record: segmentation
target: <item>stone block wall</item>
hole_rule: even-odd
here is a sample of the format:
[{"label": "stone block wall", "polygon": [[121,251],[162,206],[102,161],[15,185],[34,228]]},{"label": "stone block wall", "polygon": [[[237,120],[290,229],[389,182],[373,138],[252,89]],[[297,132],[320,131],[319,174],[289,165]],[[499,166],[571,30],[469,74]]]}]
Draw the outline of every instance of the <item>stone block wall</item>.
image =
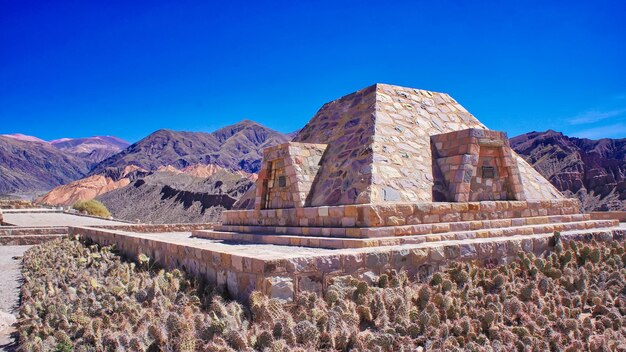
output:
[{"label": "stone block wall", "polygon": [[[431,136],[451,133],[471,129],[478,139],[477,144],[490,143],[494,137],[506,140],[499,132],[488,131],[486,127],[457,102],[447,94],[383,84],[375,84],[324,105],[294,138],[292,143],[270,149],[264,157],[260,178],[253,201],[249,194],[236,204],[238,208],[270,209],[289,208],[301,206],[323,206],[401,202],[434,202],[433,190],[436,186],[433,171],[434,160],[431,145]],[[475,182],[476,199],[509,199],[508,189],[517,187],[516,178],[523,177],[523,190],[513,189],[514,199],[559,199],[563,196],[546,180],[507,147],[499,159],[520,168],[516,172],[503,163],[509,175],[507,184],[488,182]],[[309,175],[296,170],[293,181],[296,154],[290,150],[296,147],[296,143],[307,145],[315,144],[324,146],[324,158],[315,171],[314,180],[306,179]],[[463,192],[458,201],[472,200],[464,189],[470,187],[470,183],[458,186]],[[479,150],[461,152],[456,151],[461,154],[479,155]],[[497,192],[505,192],[507,196],[492,197]],[[496,188],[495,192],[485,192],[489,187]],[[301,183],[297,190],[293,187],[296,181]],[[279,180],[284,185],[277,189],[276,184]],[[479,136],[479,131],[485,131],[485,135]]]},{"label": "stone block wall", "polygon": [[448,185],[448,200],[460,202],[473,201],[506,200],[524,200],[525,196],[518,166],[510,147],[506,133],[502,132],[472,128],[431,136],[431,140],[433,149],[439,169],[445,178],[444,183]]},{"label": "stone block wall", "polygon": [[343,204],[371,203],[370,188],[372,181],[372,164],[373,160],[372,137],[375,133],[375,109],[377,90],[378,86],[374,85],[345,96],[324,105],[298,134],[294,137],[293,142],[327,144],[325,160],[318,173],[317,179],[311,190],[310,205],[315,206]]},{"label": "stone block wall", "polygon": [[196,230],[212,230],[218,223],[181,223],[179,224],[139,224],[117,225],[95,225],[90,227],[123,231],[130,231],[140,233],[152,233],[175,232],[188,232]]},{"label": "stone block wall", "polygon": [[607,211],[605,212],[591,212],[590,214],[592,219],[597,220],[606,220],[613,219],[617,220],[621,222],[626,222],[626,211]]},{"label": "stone block wall", "polygon": [[244,210],[232,210],[223,212],[223,225],[274,226],[339,227],[349,228],[428,224],[446,222],[489,220],[533,217],[578,214],[580,205],[577,199],[563,199],[536,201],[494,201],[459,203],[448,203],[444,202],[430,203],[412,203],[368,204],[310,207],[286,209]]},{"label": "stone block wall", "polygon": [[[227,292],[233,297],[247,303],[250,292],[257,290],[276,298],[291,301],[301,292],[312,292],[320,294],[339,276],[350,275],[361,277],[370,273],[379,275],[389,270],[406,270],[409,274],[425,278],[453,261],[470,262],[480,265],[504,263],[515,259],[520,251],[532,252],[538,255],[551,250],[552,235],[533,235],[508,238],[495,238],[460,241],[456,243],[434,242],[415,245],[394,246],[359,249],[328,250],[308,255],[284,256],[271,259],[237,254],[236,245],[231,248],[187,245],[110,230],[86,228],[70,228],[71,235],[80,235],[102,245],[115,245],[119,251],[134,260],[140,252],[146,254],[165,268],[180,268],[193,275],[204,277],[210,283]],[[614,229],[562,235],[562,241],[579,240],[592,240],[605,241],[624,238],[625,229]]]},{"label": "stone block wall", "polygon": [[275,209],[304,207],[320,167],[320,162],[327,145],[318,144],[289,142],[264,149],[262,165],[256,184],[256,190],[255,209]]}]

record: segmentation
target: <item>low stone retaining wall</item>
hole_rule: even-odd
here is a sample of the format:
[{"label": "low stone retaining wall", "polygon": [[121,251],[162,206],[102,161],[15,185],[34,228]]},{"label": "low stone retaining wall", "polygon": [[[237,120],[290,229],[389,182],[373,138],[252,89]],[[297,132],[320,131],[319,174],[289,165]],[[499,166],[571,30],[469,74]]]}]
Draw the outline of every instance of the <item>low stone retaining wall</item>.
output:
[{"label": "low stone retaining wall", "polygon": [[[148,255],[160,265],[169,268],[179,268],[197,276],[204,277],[210,283],[227,292],[233,297],[246,302],[252,290],[258,290],[270,296],[288,301],[293,300],[298,293],[304,291],[322,293],[335,277],[345,275],[364,276],[379,275],[391,269],[406,270],[409,274],[425,278],[453,261],[471,262],[477,264],[499,264],[513,260],[519,251],[532,252],[539,255],[552,249],[552,235],[541,234],[496,238],[424,243],[412,245],[391,246],[367,248],[312,251],[305,255],[295,255],[290,253],[295,247],[284,247],[284,254],[269,256],[263,253],[263,246],[259,247],[258,254],[244,254],[237,249],[240,245],[227,243],[170,241],[164,237],[151,239],[149,236],[111,230],[75,227],[70,229],[70,234],[83,236],[101,245],[115,245],[120,252],[131,258],[135,258],[141,253]],[[563,241],[578,240],[592,240],[605,241],[624,238],[626,229],[589,230],[562,234]]]},{"label": "low stone retaining wall", "polygon": [[[67,226],[33,227],[13,226],[2,226],[0,229],[0,245],[15,245],[38,244],[67,235],[71,228]],[[142,233],[184,232],[190,232],[200,230],[209,230],[213,228],[215,224],[129,224],[127,225],[100,225],[93,228],[95,228]]]},{"label": "low stone retaining wall", "polygon": [[606,212],[591,212],[590,214],[592,219],[597,220],[607,220],[611,219],[618,220],[621,222],[626,222],[626,211],[608,211]]},{"label": "low stone retaining wall", "polygon": [[0,227],[0,236],[14,236],[41,235],[47,235],[68,234],[68,227],[60,226],[62,227],[30,227],[10,226]]},{"label": "low stone retaining wall", "polygon": [[32,208],[36,207],[33,203],[25,200],[15,199],[3,199],[1,200],[0,201],[0,209],[25,209]]},{"label": "low stone retaining wall", "polygon": [[4,236],[0,235],[0,246],[17,245],[35,245],[43,243],[52,240],[65,237],[68,235],[66,234],[50,234],[48,235],[32,235],[10,236]]},{"label": "low stone retaining wall", "polygon": [[90,226],[94,228],[107,229],[132,232],[145,233],[179,232],[189,232],[199,230],[210,230],[214,228],[216,224],[215,223],[193,224],[186,224],[183,223],[179,224],[139,224],[117,225],[102,225]]}]

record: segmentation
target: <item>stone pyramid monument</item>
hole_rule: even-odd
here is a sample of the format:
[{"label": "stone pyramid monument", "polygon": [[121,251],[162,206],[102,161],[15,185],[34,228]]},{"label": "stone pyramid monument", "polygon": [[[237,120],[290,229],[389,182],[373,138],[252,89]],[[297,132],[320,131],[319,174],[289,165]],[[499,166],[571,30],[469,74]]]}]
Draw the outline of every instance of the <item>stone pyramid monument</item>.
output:
[{"label": "stone pyramid monument", "polygon": [[291,142],[268,148],[264,152],[261,170],[255,187],[235,205],[236,210],[225,211],[222,225],[215,231],[208,231],[203,237],[241,241],[335,248],[378,246],[466,238],[507,236],[606,227],[605,223],[590,221],[588,215],[580,214],[578,202],[565,197],[510,148],[506,133],[490,130],[447,94],[383,84],[376,84],[325,104]]}]

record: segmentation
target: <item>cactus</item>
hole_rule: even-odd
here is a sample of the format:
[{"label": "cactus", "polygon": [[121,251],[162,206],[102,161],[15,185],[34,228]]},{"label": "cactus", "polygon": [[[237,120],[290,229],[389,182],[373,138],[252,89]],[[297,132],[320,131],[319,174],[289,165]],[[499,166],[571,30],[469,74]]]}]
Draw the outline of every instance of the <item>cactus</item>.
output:
[{"label": "cactus", "polygon": [[428,304],[430,298],[431,292],[430,294],[430,289],[428,286],[424,285],[419,289],[418,294],[418,299],[420,307],[423,308]]},{"label": "cactus", "polygon": [[24,257],[24,282],[19,316],[20,350],[72,350],[80,351],[117,349],[122,350],[206,350],[210,351],[257,350],[271,351],[338,350],[412,350],[422,345],[434,350],[507,350],[528,348],[535,350],[586,350],[600,346],[614,351],[626,337],[626,304],[623,299],[625,246],[623,242],[569,242],[568,246],[540,257],[521,252],[515,261],[493,268],[450,262],[448,268],[433,274],[426,284],[410,279],[405,272],[388,271],[375,286],[354,278],[335,278],[326,291],[324,301],[314,294],[300,293],[292,305],[286,305],[259,292],[250,294],[249,309],[214,294],[215,288],[187,278],[183,272],[136,266],[123,261],[107,247],[89,247],[75,240],[60,240],[33,247]]},{"label": "cactus", "polygon": [[242,333],[243,332],[235,330],[231,330],[227,333],[226,338],[226,340],[230,346],[231,346],[236,350],[245,350],[248,346],[246,339]]},{"label": "cactus", "polygon": [[430,281],[430,285],[432,286],[436,286],[442,283],[442,275],[439,273],[434,273]]},{"label": "cactus", "polygon": [[600,262],[601,258],[601,253],[599,248],[595,248],[589,252],[589,259],[592,263],[596,264]]},{"label": "cactus", "polygon": [[310,322],[305,320],[298,323],[294,328],[294,332],[296,337],[296,341],[300,344],[303,344],[315,346],[317,345],[319,337],[319,332],[315,326]]}]

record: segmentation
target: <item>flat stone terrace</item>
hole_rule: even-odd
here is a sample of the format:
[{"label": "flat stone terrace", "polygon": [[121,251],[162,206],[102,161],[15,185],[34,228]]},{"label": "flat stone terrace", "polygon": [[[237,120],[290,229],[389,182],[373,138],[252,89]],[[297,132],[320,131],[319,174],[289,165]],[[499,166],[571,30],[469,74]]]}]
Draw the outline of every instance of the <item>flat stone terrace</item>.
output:
[{"label": "flat stone terrace", "polygon": [[[540,254],[551,249],[553,234],[547,233],[488,238],[470,238],[459,240],[447,240],[376,247],[332,249],[266,244],[245,244],[229,241],[193,238],[191,232],[141,233],[82,227],[72,227],[69,234],[82,236],[102,245],[115,245],[120,252],[134,259],[141,253],[148,255],[157,263],[169,268],[180,268],[194,275],[203,277],[235,298],[245,302],[252,290],[258,290],[270,296],[290,301],[300,292],[323,292],[335,277],[343,275],[366,276],[370,273],[378,275],[390,269],[405,270],[410,274],[424,277],[453,261],[467,261],[480,264],[490,263],[495,264],[506,262],[514,258],[520,250]],[[599,240],[622,239],[626,233],[626,227],[608,227],[561,232],[563,240]]]},{"label": "flat stone terrace", "polygon": [[125,225],[129,223],[124,222],[99,218],[66,213],[59,210],[39,209],[3,209],[4,223],[16,226],[26,226],[30,227],[43,226],[49,227],[58,226],[84,226],[107,225]]},{"label": "flat stone terrace", "polygon": [[28,209],[4,209],[2,214],[4,217],[3,224],[0,228],[0,245],[28,245],[37,244],[61,237],[67,236],[70,226],[88,226],[96,228],[113,229],[140,233],[155,232],[170,232],[204,230],[212,229],[216,225],[212,223],[198,224],[151,224],[131,223],[123,221],[106,219],[64,212],[60,210],[41,208],[32,208]]}]

